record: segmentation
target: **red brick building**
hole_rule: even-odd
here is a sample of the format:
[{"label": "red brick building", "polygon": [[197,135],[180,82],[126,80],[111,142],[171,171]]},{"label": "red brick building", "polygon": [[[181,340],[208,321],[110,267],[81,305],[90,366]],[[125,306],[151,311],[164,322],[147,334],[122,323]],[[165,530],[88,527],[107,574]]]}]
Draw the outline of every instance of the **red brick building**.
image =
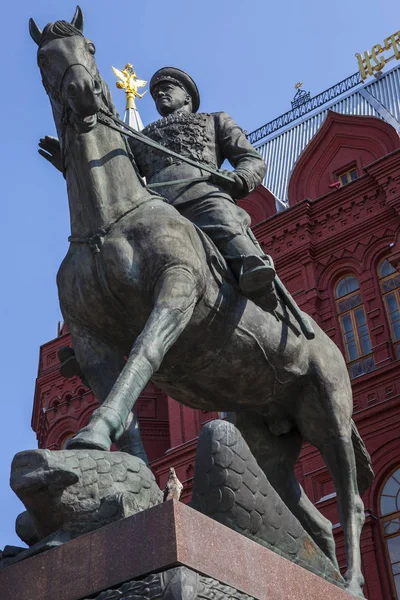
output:
[{"label": "red brick building", "polygon": [[[301,308],[310,314],[342,350],[346,357],[353,385],[355,420],[372,458],[376,478],[372,487],[364,496],[366,522],[362,535],[363,566],[366,579],[365,596],[371,600],[400,598],[400,275],[393,266],[400,263],[400,213],[400,139],[393,120],[400,119],[400,106],[392,121],[370,111],[354,115],[335,106],[318,113],[320,124],[302,151],[292,162],[286,185],[286,200],[278,200],[277,194],[261,186],[240,204],[251,214],[253,230],[266,252],[274,257],[279,274]],[[138,402],[137,407],[145,447],[161,486],[165,483],[169,466],[174,465],[184,486],[183,501],[190,498],[197,437],[202,425],[218,414],[193,410],[179,404],[152,385],[148,385]],[[59,373],[57,349],[70,343],[69,334],[61,328],[58,337],[41,347],[32,422],[40,447],[60,450],[68,437],[84,426],[97,403],[92,392],[83,386],[79,378],[63,379]],[[298,477],[309,497],[334,524],[339,562],[343,567],[345,561],[342,531],[338,522],[333,484],[319,454],[313,447],[305,445],[297,467]]]}]

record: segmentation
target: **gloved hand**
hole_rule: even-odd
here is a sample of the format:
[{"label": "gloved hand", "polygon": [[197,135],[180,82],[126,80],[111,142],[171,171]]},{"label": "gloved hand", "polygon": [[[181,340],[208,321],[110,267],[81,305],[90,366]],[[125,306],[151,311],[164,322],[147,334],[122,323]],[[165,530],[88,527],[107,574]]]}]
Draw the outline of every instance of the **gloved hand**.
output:
[{"label": "gloved hand", "polygon": [[[211,176],[212,181],[223,188],[231,197],[235,199],[244,197],[246,194],[246,185],[244,181],[237,173],[224,169],[220,169],[217,174]],[[227,177],[231,180],[227,182],[226,178],[224,178]],[[224,177],[219,177],[219,175],[223,175]]]},{"label": "gloved hand", "polygon": [[59,142],[58,138],[51,136],[46,136],[40,139],[39,144],[39,148],[38,153],[42,156],[49,162],[58,170],[63,173],[63,169],[61,151]]}]

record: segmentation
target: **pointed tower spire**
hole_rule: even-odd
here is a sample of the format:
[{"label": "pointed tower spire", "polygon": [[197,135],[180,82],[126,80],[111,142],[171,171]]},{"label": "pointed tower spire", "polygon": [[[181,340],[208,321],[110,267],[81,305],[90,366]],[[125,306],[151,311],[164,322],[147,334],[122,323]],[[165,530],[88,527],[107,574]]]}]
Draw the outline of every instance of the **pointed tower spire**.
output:
[{"label": "pointed tower spire", "polygon": [[147,83],[146,81],[138,79],[132,64],[128,63],[122,71],[119,70],[114,67],[111,67],[118,80],[116,83],[117,88],[125,90],[126,98],[126,104],[124,120],[129,126],[141,132],[144,126],[135,102],[135,98],[142,98],[147,91],[141,94],[138,91],[139,88],[143,88]]}]

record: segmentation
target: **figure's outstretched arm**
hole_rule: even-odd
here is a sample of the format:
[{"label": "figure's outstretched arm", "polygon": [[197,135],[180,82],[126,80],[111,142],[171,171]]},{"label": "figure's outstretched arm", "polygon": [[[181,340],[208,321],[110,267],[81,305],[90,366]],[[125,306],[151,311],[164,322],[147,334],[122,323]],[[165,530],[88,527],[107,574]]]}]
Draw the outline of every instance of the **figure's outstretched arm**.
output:
[{"label": "figure's outstretched arm", "polygon": [[46,136],[39,140],[39,148],[38,153],[42,156],[49,162],[57,169],[62,173],[64,173],[62,162],[62,158],[60,144],[58,138],[51,136]]}]

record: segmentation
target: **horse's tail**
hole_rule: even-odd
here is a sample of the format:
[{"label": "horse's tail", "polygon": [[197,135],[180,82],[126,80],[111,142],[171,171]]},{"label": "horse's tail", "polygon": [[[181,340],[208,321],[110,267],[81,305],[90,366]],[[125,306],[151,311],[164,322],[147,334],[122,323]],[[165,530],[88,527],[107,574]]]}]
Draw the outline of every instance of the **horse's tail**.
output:
[{"label": "horse's tail", "polygon": [[353,420],[351,424],[352,430],[352,441],[356,460],[357,474],[357,480],[359,492],[362,495],[372,484],[374,480],[374,471],[373,473],[371,458]]}]

